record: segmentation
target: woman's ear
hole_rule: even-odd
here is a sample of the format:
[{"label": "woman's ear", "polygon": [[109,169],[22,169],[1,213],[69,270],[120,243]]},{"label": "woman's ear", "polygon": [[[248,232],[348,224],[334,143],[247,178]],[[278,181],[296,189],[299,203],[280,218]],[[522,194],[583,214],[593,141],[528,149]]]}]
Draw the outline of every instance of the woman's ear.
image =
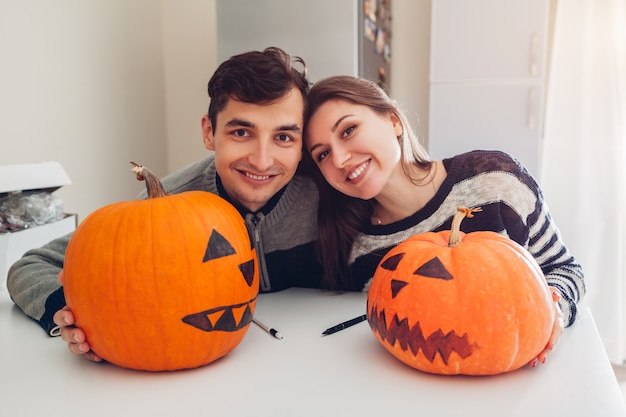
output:
[{"label": "woman's ear", "polygon": [[404,128],[403,127],[402,123],[399,116],[394,112],[390,112],[390,117],[392,124],[394,128],[395,136],[399,138],[403,133]]},{"label": "woman's ear", "polygon": [[214,151],[215,147],[214,137],[211,120],[209,119],[208,115],[204,114],[201,120],[202,132],[204,145],[206,149]]}]

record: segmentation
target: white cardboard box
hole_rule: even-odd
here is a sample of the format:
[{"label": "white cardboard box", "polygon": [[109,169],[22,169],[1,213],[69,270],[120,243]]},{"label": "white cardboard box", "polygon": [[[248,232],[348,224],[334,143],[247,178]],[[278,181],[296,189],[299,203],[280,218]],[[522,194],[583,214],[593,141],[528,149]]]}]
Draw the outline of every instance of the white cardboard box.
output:
[{"label": "white cardboard box", "polygon": [[[6,277],[9,267],[21,257],[28,250],[42,246],[52,240],[75,230],[77,223],[77,216],[73,214],[67,214],[64,218],[58,221],[9,233],[0,233],[0,292],[6,288]],[[8,165],[0,166],[0,197],[10,192],[24,190],[45,190],[51,192],[65,185],[71,184],[71,180],[59,162],[44,162],[40,163],[19,165]]]}]

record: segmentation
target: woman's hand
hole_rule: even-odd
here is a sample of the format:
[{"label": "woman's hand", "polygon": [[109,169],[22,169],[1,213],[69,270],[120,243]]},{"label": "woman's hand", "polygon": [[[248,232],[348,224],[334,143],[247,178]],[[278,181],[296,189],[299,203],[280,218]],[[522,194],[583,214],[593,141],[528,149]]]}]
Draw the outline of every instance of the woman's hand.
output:
[{"label": "woman's hand", "polygon": [[[55,313],[53,317],[54,323],[59,326],[59,331],[62,339],[68,343],[68,348],[72,353],[82,355],[87,359],[96,362],[100,362],[104,360],[94,353],[86,339],[86,336],[83,330],[75,326],[75,319],[73,314],[69,308],[66,306]],[[60,271],[58,278],[62,285],[63,283],[63,271]]]},{"label": "woman's hand", "polygon": [[559,305],[559,302],[561,298],[561,293],[556,287],[549,287],[552,295],[553,303],[554,301],[555,317],[551,335],[545,348],[539,353],[537,357],[530,361],[529,366],[534,367],[540,362],[545,363],[547,356],[553,349],[564,330],[564,315]]}]

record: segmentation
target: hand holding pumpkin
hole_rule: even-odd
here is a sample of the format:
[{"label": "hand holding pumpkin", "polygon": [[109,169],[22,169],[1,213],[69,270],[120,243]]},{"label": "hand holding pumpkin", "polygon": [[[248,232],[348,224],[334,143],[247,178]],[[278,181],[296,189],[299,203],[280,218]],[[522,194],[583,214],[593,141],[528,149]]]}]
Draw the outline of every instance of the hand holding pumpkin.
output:
[{"label": "hand holding pumpkin", "polygon": [[539,363],[545,363],[548,355],[553,350],[564,330],[565,324],[564,315],[559,305],[559,302],[561,298],[561,293],[556,287],[549,287],[554,302],[555,316],[551,336],[544,350],[539,353],[537,357],[530,361],[529,366],[534,367]]},{"label": "hand holding pumpkin", "polygon": [[[68,343],[68,347],[71,352],[75,354],[83,355],[84,358],[94,362],[100,362],[104,360],[94,353],[86,339],[86,336],[83,330],[75,326],[75,318],[70,309],[67,306],[53,314],[53,322],[61,328],[59,329],[62,340]],[[63,271],[61,271],[58,276],[59,281],[63,284]]]}]

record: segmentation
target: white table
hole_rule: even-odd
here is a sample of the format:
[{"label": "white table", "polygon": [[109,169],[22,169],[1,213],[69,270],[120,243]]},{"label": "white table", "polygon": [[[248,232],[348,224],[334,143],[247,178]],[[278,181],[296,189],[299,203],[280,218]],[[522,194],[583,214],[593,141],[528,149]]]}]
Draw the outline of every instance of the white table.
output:
[{"label": "white table", "polygon": [[490,377],[436,376],[413,370],[392,357],[376,340],[365,322],[330,336],[320,336],[324,329],[365,312],[365,294],[353,293],[338,295],[313,290],[292,289],[278,293],[260,295],[255,316],[264,323],[279,329],[285,338],[278,341],[252,324],[242,343],[227,356],[205,367],[185,371],[154,373],[123,369],[110,364],[92,363],[69,353],[61,338],[50,338],[13,305],[6,292],[0,294],[0,415],[117,416],[360,416],[532,416],[603,416],[626,416],[626,407],[589,311],[585,308],[579,321],[565,332],[546,364],[533,369],[526,367],[510,373]]}]

